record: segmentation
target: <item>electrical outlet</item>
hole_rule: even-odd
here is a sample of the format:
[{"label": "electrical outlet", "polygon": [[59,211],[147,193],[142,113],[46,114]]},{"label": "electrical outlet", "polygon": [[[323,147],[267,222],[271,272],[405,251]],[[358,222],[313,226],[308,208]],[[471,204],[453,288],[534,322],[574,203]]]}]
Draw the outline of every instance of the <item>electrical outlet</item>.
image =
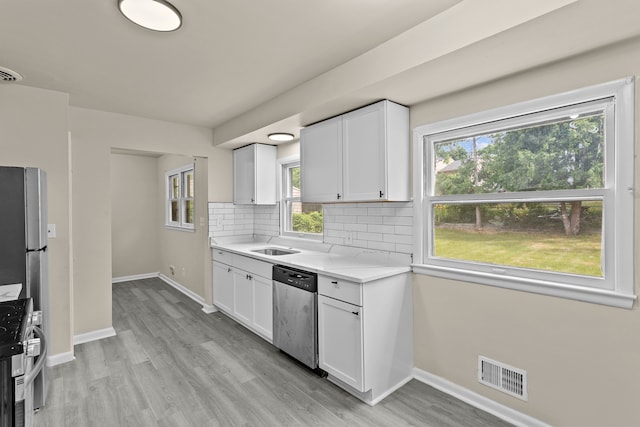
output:
[{"label": "electrical outlet", "polygon": [[346,233],[345,242],[346,245],[353,245],[353,232],[350,232],[350,231]]}]

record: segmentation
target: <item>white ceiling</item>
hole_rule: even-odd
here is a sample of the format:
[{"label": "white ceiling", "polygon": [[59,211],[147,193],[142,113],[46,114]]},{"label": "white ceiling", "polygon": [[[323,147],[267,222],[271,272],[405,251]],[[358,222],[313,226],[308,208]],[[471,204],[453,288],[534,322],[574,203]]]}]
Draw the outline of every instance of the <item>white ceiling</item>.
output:
[{"label": "white ceiling", "polygon": [[[498,78],[530,67],[589,50],[640,34],[640,26],[635,22],[640,8],[635,0],[361,0],[171,0],[184,16],[183,28],[171,33],[148,32],[125,19],[116,8],[117,0],[5,0],[0,18],[0,64],[25,76],[19,84],[70,93],[70,105],[214,128],[214,144],[232,147],[246,142],[265,142],[268,131],[288,131],[298,135],[301,126],[385,97],[407,105]],[[474,73],[483,54],[496,54],[482,49],[484,45],[505,47],[504,63],[494,59]],[[425,84],[424,76],[440,79]]]}]

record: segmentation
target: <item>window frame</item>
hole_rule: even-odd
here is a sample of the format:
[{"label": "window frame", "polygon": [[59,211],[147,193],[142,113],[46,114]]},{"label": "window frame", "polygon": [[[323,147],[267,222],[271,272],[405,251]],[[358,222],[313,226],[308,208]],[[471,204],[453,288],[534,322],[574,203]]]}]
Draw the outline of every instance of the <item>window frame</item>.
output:
[{"label": "window frame", "polygon": [[[165,226],[168,228],[185,231],[195,231],[195,164],[192,163],[165,173],[166,192],[165,199]],[[188,201],[193,201],[194,217],[194,221],[191,223],[186,222],[186,205]],[[172,202],[178,202],[178,221],[171,221],[172,206]],[[176,198],[173,197],[172,185],[174,176],[178,178],[178,192],[179,196]],[[189,175],[193,180],[194,194],[190,197],[187,192],[187,184]]]},{"label": "window frame", "polygon": [[[414,194],[415,228],[413,269],[416,273],[608,305],[627,308],[631,308],[636,297],[634,293],[633,189],[634,179],[634,78],[628,78],[599,85],[416,127],[414,131]],[[429,142],[429,136],[446,134],[447,138],[480,131],[489,133],[509,122],[522,124],[534,118],[558,116],[559,111],[581,106],[612,98],[613,122],[607,122],[607,132],[613,133],[613,138],[605,143],[605,184],[602,189],[564,190],[441,196],[435,196],[433,166],[435,161],[434,144]],[[459,203],[481,203],[531,201],[565,201],[572,200],[603,200],[605,207],[603,213],[603,278],[576,275],[440,258],[433,257],[432,206],[438,202]]]},{"label": "window frame", "polygon": [[292,156],[278,160],[280,170],[278,182],[280,198],[280,235],[283,237],[291,237],[310,240],[319,241],[323,240],[324,233],[308,233],[291,231],[286,225],[291,226],[292,216],[290,216],[287,208],[288,202],[301,201],[301,197],[291,197],[288,195],[289,181],[289,169],[301,166],[300,156]]}]

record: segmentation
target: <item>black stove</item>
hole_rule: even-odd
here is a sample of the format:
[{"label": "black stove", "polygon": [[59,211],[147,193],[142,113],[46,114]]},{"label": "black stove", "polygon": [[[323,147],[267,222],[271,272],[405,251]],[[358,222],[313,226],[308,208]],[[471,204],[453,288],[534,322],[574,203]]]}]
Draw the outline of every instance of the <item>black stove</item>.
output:
[{"label": "black stove", "polygon": [[32,310],[32,302],[31,298],[25,298],[11,301],[0,302],[0,360],[11,357],[24,352],[24,342],[26,338],[28,320]]}]

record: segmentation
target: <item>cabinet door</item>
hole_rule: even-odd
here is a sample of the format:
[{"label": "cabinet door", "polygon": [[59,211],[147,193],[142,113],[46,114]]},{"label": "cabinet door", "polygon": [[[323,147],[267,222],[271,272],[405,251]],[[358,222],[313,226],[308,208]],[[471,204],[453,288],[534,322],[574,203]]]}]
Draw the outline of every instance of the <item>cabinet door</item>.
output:
[{"label": "cabinet door", "polygon": [[342,200],[342,150],[341,146],[342,132],[342,120],[340,116],[302,129],[301,134],[301,189],[303,202],[331,202]]},{"label": "cabinet door", "polygon": [[233,312],[234,300],[233,270],[230,266],[217,262],[213,262],[213,301],[216,306],[222,310],[231,313]]},{"label": "cabinet door", "polygon": [[255,144],[255,180],[254,203],[264,205],[274,205],[276,202],[277,192],[276,188],[277,176],[277,147],[263,144]]},{"label": "cabinet door", "polygon": [[319,354],[319,366],[331,375],[358,390],[365,391],[363,380],[363,319],[362,307],[357,306],[327,297],[318,295],[318,332]]},{"label": "cabinet door", "polygon": [[240,148],[233,151],[233,174],[234,204],[251,204],[255,203],[255,147],[252,145],[246,147]]},{"label": "cabinet door", "polygon": [[253,321],[253,325],[256,330],[270,341],[273,339],[273,306],[272,281],[259,276],[253,276],[253,300],[254,308],[253,312],[254,316]]},{"label": "cabinet door", "polygon": [[[357,201],[382,200],[386,199],[386,154],[385,103],[381,102],[343,115],[342,133],[343,137],[343,188],[345,201]],[[397,173],[407,173],[407,171],[397,171]]]},{"label": "cabinet door", "polygon": [[234,308],[233,313],[237,319],[250,326],[253,325],[253,282],[250,274],[243,270],[233,270],[234,280]]}]

